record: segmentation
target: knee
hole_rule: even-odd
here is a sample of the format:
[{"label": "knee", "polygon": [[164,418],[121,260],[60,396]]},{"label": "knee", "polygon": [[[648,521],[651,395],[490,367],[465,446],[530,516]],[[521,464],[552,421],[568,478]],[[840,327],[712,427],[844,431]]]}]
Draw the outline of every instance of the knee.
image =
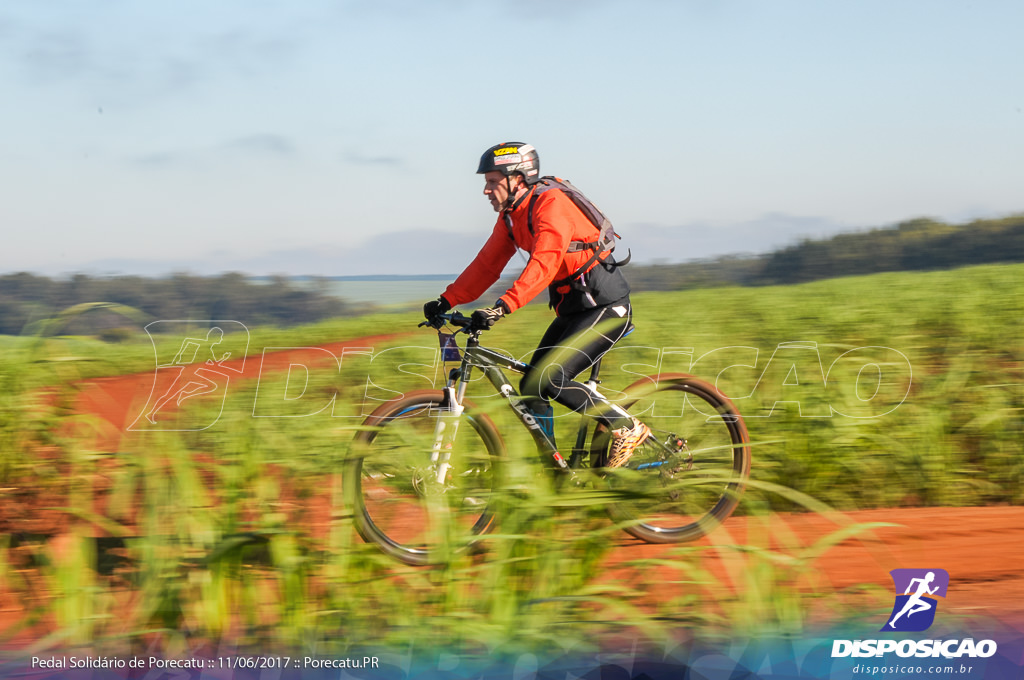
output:
[{"label": "knee", "polygon": [[522,376],[519,383],[519,394],[525,397],[540,397],[540,386],[538,378],[535,374],[537,372],[531,370]]},{"label": "knee", "polygon": [[533,397],[547,400],[556,399],[562,388],[567,381],[567,377],[563,371],[556,367],[550,366],[542,370],[534,370],[524,375],[520,382],[520,394],[527,397]]}]

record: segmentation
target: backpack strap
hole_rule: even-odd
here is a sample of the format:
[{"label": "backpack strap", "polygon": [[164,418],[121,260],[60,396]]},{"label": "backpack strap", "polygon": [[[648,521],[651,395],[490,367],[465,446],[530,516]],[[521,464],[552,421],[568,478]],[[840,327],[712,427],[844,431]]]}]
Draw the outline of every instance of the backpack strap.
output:
[{"label": "backpack strap", "polygon": [[[514,201],[510,207],[501,214],[508,231],[508,235],[514,244],[513,224],[511,214],[522,202],[526,197],[525,193],[524,195]],[[535,198],[531,197],[530,203],[528,207],[529,210],[530,226],[531,235],[533,233],[532,224],[532,211]],[[531,188],[531,194],[533,191]]]},{"label": "backpack strap", "polygon": [[527,209],[527,223],[528,229],[531,235],[535,235],[534,222],[534,212],[536,201],[540,194],[554,187],[550,186],[547,180],[553,180],[553,177],[543,177],[540,181],[544,188],[540,188],[539,186],[535,186],[531,194]]}]

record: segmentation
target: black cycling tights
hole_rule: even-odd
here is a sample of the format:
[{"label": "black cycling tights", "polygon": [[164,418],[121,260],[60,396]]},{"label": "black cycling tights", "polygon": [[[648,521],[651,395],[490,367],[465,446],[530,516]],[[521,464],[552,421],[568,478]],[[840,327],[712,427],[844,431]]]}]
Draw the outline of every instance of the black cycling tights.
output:
[{"label": "black cycling tights", "polygon": [[[530,362],[532,369],[521,379],[520,392],[525,397],[551,399],[577,412],[585,412],[615,428],[632,423],[623,413],[607,402],[598,398],[585,386],[572,379],[591,366],[631,329],[632,313],[628,297],[616,303],[568,316],[556,318],[547,329]],[[545,402],[530,405],[537,413],[545,409]]]}]

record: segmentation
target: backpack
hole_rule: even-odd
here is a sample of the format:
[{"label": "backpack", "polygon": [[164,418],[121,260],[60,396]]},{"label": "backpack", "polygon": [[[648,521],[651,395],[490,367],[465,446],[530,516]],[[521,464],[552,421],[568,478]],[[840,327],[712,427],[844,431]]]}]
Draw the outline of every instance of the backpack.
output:
[{"label": "backpack", "polygon": [[[597,230],[597,238],[592,241],[570,241],[566,252],[571,253],[589,250],[594,251],[588,260],[567,277],[552,282],[549,287],[550,306],[561,314],[597,306],[616,301],[629,292],[628,285],[616,270],[630,261],[630,253],[621,262],[608,257],[588,273],[588,269],[604,255],[615,250],[615,240],[621,238],[615,231],[611,222],[582,192],[568,181],[552,176],[545,176],[536,181],[528,203],[527,223],[530,233],[534,234],[534,210],[537,199],[544,192],[556,189],[566,194]],[[578,294],[572,297],[559,290],[567,285]],[[511,220],[506,216],[506,224],[512,237]]]}]

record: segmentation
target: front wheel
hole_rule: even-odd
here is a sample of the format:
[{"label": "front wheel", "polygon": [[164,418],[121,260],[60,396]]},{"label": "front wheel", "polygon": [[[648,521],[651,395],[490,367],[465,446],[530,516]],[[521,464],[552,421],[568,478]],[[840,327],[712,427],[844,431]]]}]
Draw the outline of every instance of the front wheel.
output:
[{"label": "front wheel", "polygon": [[[632,535],[651,543],[670,543],[691,541],[705,535],[733,513],[737,506],[751,467],[749,436],[742,418],[731,402],[709,383],[683,373],[646,377],[624,390],[628,398],[621,405],[651,428],[652,436],[639,446],[623,467],[601,471],[604,480],[617,497],[609,509],[610,516]],[[599,426],[593,438],[591,454],[592,465],[604,467],[611,438],[607,428]]]},{"label": "front wheel", "polygon": [[442,559],[445,551],[471,546],[475,537],[489,530],[494,522],[493,493],[504,448],[500,435],[487,417],[467,410],[457,417],[446,404],[441,391],[416,391],[379,406],[366,420],[355,440],[344,473],[345,498],[353,513],[355,527],[363,539],[380,547],[384,552],[408,564],[423,565]]}]

